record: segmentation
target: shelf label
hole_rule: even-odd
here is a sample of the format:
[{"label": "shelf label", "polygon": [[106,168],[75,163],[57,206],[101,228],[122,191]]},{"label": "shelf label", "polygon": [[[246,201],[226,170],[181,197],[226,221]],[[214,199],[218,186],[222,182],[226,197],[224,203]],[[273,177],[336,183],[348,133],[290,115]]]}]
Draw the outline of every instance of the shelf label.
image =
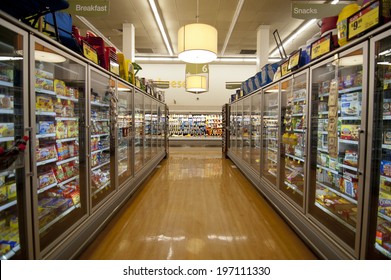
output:
[{"label": "shelf label", "polygon": [[289,61],[288,59],[287,61],[281,64],[281,75],[284,76],[290,73],[291,72],[289,68],[288,69]]},{"label": "shelf label", "polygon": [[311,60],[318,58],[325,54],[329,53],[331,50],[331,34],[328,34],[322,37],[318,40],[311,44]]},{"label": "shelf label", "polygon": [[347,39],[349,40],[356,37],[365,32],[377,26],[380,22],[380,4],[378,0],[354,14],[348,18],[348,34]]},{"label": "shelf label", "polygon": [[86,58],[95,63],[98,64],[98,56],[96,50],[92,48],[89,44],[84,41],[82,41],[83,49],[83,53]]},{"label": "shelf label", "polygon": [[296,51],[293,55],[289,57],[288,69],[291,70],[293,70],[299,67],[299,62],[301,54],[301,50],[300,49]]}]

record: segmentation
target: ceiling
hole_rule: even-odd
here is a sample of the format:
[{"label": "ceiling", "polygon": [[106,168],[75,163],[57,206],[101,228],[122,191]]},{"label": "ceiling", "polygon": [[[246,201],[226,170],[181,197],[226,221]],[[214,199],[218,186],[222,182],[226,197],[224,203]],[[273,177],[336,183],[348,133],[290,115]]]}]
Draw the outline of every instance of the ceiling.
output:
[{"label": "ceiling", "polygon": [[[257,47],[257,30],[260,25],[270,25],[269,48],[269,56],[276,46],[272,31],[277,30],[283,41],[304,24],[304,20],[291,18],[291,0],[244,0],[239,16],[223,53],[222,52],[234,14],[240,0],[199,0],[198,14],[200,23],[204,23],[214,26],[218,32],[218,57],[255,56],[254,52]],[[122,33],[123,23],[132,23],[135,28],[135,40],[136,58],[142,56],[169,56],[168,52],[151,9],[149,1],[145,0],[110,0],[110,14],[106,16],[94,17],[84,17],[89,22],[107,38],[120,50],[122,50]],[[184,25],[197,22],[197,0],[155,0],[158,9],[170,43],[175,56],[177,52],[177,34],[180,27]],[[290,44],[286,48],[286,53],[288,54],[305,44],[307,40],[320,30],[317,24],[313,24]],[[79,27],[82,35],[89,29],[76,15],[73,20],[75,25]],[[299,1],[303,3],[320,3],[332,1]],[[250,51],[250,54],[244,55],[240,53],[244,51]]]}]

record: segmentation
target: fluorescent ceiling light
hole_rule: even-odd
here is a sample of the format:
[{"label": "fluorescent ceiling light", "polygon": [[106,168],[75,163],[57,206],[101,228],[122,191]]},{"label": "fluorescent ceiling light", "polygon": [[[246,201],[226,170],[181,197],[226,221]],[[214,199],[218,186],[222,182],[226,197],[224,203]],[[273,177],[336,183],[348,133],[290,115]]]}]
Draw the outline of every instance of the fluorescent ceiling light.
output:
[{"label": "fluorescent ceiling light", "polygon": [[338,3],[340,1],[338,0],[334,0],[330,3],[334,5]]},{"label": "fluorescent ceiling light", "polygon": [[117,90],[121,92],[128,92],[132,90],[130,88],[118,87]]},{"label": "fluorescent ceiling light", "polygon": [[177,58],[173,57],[135,57],[135,61],[147,61],[164,62],[179,62],[181,61]]},{"label": "fluorescent ceiling light", "polygon": [[225,52],[227,46],[238,18],[240,14],[241,10],[245,0],[239,0],[233,17],[230,25],[229,30],[226,36],[224,44],[220,55],[223,56]]},{"label": "fluorescent ceiling light", "polygon": [[362,65],[363,63],[363,55],[353,55],[351,56],[341,57],[338,61],[338,65],[341,66],[351,66]]},{"label": "fluorescent ceiling light", "polygon": [[[305,24],[297,31],[293,34],[287,39],[284,41],[283,46],[284,48],[289,44],[303,32],[307,29],[314,23],[316,22],[316,19],[312,19]],[[274,50],[270,56],[273,57],[277,55],[278,53],[278,47],[275,51]]]},{"label": "fluorescent ceiling light", "polygon": [[149,3],[153,12],[154,16],[159,28],[160,32],[162,36],[167,49],[170,55],[173,56],[173,52],[169,42],[164,28],[158,11],[154,0],[149,0]]},{"label": "fluorescent ceiling light", "polygon": [[229,58],[230,57],[226,58],[219,58],[215,60],[218,62],[252,62],[256,63],[257,58],[247,58],[233,57]]}]

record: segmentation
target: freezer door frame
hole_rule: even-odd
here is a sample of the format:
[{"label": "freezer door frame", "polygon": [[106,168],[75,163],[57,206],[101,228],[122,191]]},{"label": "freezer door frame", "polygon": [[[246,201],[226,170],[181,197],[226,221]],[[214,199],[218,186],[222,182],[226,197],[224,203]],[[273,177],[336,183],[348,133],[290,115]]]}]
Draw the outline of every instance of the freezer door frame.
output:
[{"label": "freezer door frame", "polygon": [[[27,144],[27,148],[24,153],[24,173],[25,183],[23,187],[23,194],[22,201],[17,201],[17,203],[23,203],[22,211],[18,210],[18,215],[23,215],[22,219],[18,218],[19,226],[19,234],[22,238],[19,243],[22,251],[22,257],[26,257],[26,259],[34,259],[35,251],[34,242],[33,221],[31,213],[32,213],[33,207],[31,200],[32,192],[32,183],[31,179],[33,175],[32,167],[30,165],[30,151],[32,144],[32,135],[31,126],[29,118],[29,111],[30,105],[29,101],[30,83],[29,85],[30,76],[29,53],[28,51],[30,47],[29,42],[30,38],[28,32],[10,23],[2,18],[0,18],[0,25],[9,30],[22,36],[23,56],[22,82],[23,90],[23,123],[24,131],[30,138]],[[21,196],[17,192],[17,200]],[[21,230],[23,231],[23,235],[20,234]]]},{"label": "freezer door frame", "polygon": [[[90,215],[98,210],[103,204],[107,203],[107,200],[111,198],[116,193],[118,186],[118,176],[114,176],[115,180],[113,183],[114,190],[108,195],[94,206],[92,202],[93,196],[91,192],[91,183],[92,185],[91,176],[92,165],[91,158],[91,134],[92,130],[91,128],[92,124],[91,113],[91,95],[89,94],[85,96],[87,101],[86,103],[88,108],[86,116],[87,116],[87,125],[88,129],[86,133],[88,138],[86,142],[87,148],[88,167],[87,168],[88,172],[87,177],[89,192],[88,191],[89,196],[90,210],[89,216]],[[116,87],[116,80],[111,76],[103,72],[96,69],[90,65],[88,65],[88,72],[87,83],[88,87],[86,91],[88,93],[90,93],[92,88],[92,77],[91,73],[93,72],[106,78],[110,81],[110,80],[114,80]],[[114,161],[114,170],[117,171],[117,162],[116,162],[118,158],[115,152]],[[116,139],[114,147],[116,151],[117,145],[116,145],[118,140]],[[116,125],[114,133],[118,127]],[[111,167],[110,163],[110,172],[112,172]],[[109,136],[112,137],[112,135]]]},{"label": "freezer door frame", "polygon": [[[309,111],[307,116],[312,117],[312,90],[313,76],[312,71],[329,63],[331,63],[348,54],[361,49],[363,50],[363,68],[362,91],[362,100],[361,123],[359,138],[359,165],[358,176],[361,177],[359,181],[357,207],[357,221],[356,226],[354,248],[349,247],[345,242],[319,221],[309,212],[310,202],[310,183],[307,179],[306,216],[321,229],[332,242],[340,246],[350,254],[356,258],[359,258],[360,250],[362,223],[362,217],[364,196],[365,178],[362,170],[365,170],[366,140],[364,136],[367,130],[366,128],[367,124],[367,107],[368,85],[367,81],[368,73],[367,69],[368,61],[368,42],[365,41],[341,52],[315,65],[310,67],[310,83],[309,81],[310,97],[308,107]],[[308,136],[307,155],[311,155],[311,134]],[[335,73],[334,77],[338,78],[339,71],[338,62],[335,66]],[[308,169],[307,176],[309,176],[311,167],[308,163]],[[309,131],[312,130],[311,122],[309,122]]]},{"label": "freezer door frame", "polygon": [[[374,147],[373,146],[372,140],[374,136],[373,134],[374,124],[373,126],[375,102],[374,100],[375,78],[374,80],[376,67],[375,64],[375,57],[376,51],[375,47],[377,42],[387,38],[391,36],[391,30],[388,30],[380,34],[371,38],[369,44],[369,59],[369,69],[368,78],[369,82],[368,93],[368,119],[367,136],[367,151],[372,151]],[[371,185],[371,175],[372,157],[373,153],[369,152],[366,159],[365,180],[365,186],[372,189],[369,189],[364,192],[364,208],[362,221],[363,221],[362,229],[361,247],[360,258],[365,260],[368,254],[369,254],[370,250],[369,246],[373,246],[373,244],[370,244],[368,239],[371,233],[370,228],[369,230],[371,215],[371,208],[374,201],[372,201],[373,187],[375,187]],[[376,206],[377,209],[377,203]]]},{"label": "freezer door frame", "polygon": [[[87,220],[90,214],[89,193],[87,189],[88,180],[86,175],[84,182],[79,181],[80,185],[84,185],[86,189],[84,190],[86,194],[85,201],[81,201],[80,203],[86,203],[85,207],[86,213],[80,217],[81,218],[61,234],[50,244],[41,251],[40,244],[40,232],[38,220],[38,196],[37,189],[38,191],[37,174],[37,162],[35,157],[31,157],[30,161],[34,169],[32,169],[33,181],[31,186],[32,194],[32,206],[33,208],[31,213],[33,221],[33,228],[35,259],[43,259],[49,254],[62,244],[68,242],[69,238],[74,238],[71,233]],[[35,44],[37,43],[52,50],[61,55],[84,67],[85,85],[85,90],[88,90],[87,78],[88,80],[87,64],[71,54],[70,54],[62,49],[51,44],[34,35],[30,35],[29,49],[32,53],[35,49]],[[36,103],[36,98],[35,93],[30,95],[29,99],[30,103],[30,120],[31,134],[30,143],[34,143],[34,145],[30,145],[30,153],[35,156],[36,140],[36,127],[35,123],[36,119],[35,109]],[[29,73],[34,73],[35,65],[34,55],[30,55],[29,62]],[[30,78],[30,85],[29,87],[30,91],[34,91],[35,87],[35,80]],[[86,169],[82,172],[88,172],[88,158],[86,158]],[[87,120],[85,120],[84,131],[88,131]],[[87,114],[87,102],[85,102],[84,109],[84,113]],[[87,138],[83,140],[87,145]],[[79,154],[79,158],[83,157],[83,154]],[[86,150],[84,156],[87,157]],[[86,95],[89,93],[85,92],[83,93]],[[86,132],[84,137],[87,137]]]}]

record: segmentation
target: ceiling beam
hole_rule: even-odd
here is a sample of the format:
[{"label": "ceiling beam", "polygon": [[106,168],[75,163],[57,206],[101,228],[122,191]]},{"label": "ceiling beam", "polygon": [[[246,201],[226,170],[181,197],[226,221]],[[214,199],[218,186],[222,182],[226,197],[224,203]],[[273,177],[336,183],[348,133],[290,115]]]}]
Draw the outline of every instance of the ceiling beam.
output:
[{"label": "ceiling beam", "polygon": [[239,16],[245,0],[239,0],[233,17],[227,34],[225,39],[223,47],[221,51],[220,56],[224,56],[226,49],[236,23]]}]

